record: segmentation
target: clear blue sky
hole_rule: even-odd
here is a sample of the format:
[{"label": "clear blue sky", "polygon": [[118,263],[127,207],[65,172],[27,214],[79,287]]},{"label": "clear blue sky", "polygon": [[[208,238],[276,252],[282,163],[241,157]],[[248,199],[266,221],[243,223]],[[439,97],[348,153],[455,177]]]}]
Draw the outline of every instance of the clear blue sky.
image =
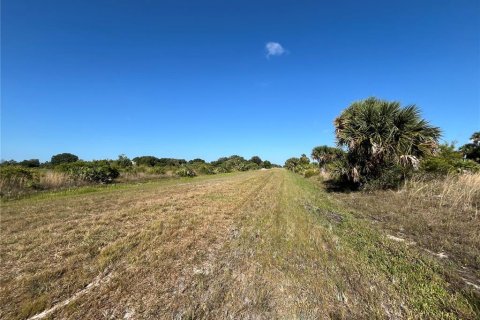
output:
[{"label": "clear blue sky", "polygon": [[[221,156],[237,154],[247,157],[254,155],[282,164],[289,157],[307,153],[316,145],[334,144],[333,119],[353,101],[372,96],[418,105],[427,119],[444,130],[444,139],[465,143],[473,131],[480,130],[480,0],[384,1],[237,1],[57,0],[3,0],[1,11],[1,159],[33,159],[49,160],[52,154],[71,151],[84,159],[116,158],[122,152],[131,157],[145,155],[213,160]],[[275,43],[269,56],[265,47],[268,42]]]}]

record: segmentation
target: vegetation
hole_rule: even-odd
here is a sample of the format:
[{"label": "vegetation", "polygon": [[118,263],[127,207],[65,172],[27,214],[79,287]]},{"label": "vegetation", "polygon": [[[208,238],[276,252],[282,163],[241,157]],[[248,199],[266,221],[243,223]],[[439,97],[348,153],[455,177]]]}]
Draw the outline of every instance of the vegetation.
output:
[{"label": "vegetation", "polygon": [[181,177],[193,177],[197,176],[197,174],[193,169],[186,166],[185,166],[183,167],[182,167],[178,170],[176,172],[177,175]]},{"label": "vegetation", "polygon": [[52,156],[50,163],[54,166],[66,163],[70,163],[75,162],[79,160],[78,156],[75,155],[70,153],[63,153],[59,154]]},{"label": "vegetation", "polygon": [[468,172],[475,172],[480,171],[480,165],[473,160],[465,159],[461,151],[457,151],[454,144],[441,144],[436,154],[431,156],[427,157],[421,162],[420,167],[423,171],[428,173],[445,175],[448,174]]},{"label": "vegetation", "polygon": [[7,196],[11,196],[16,194],[24,190],[34,190],[38,186],[39,180],[39,176],[38,172],[28,168],[13,165],[9,164],[10,165],[0,167],[0,194],[2,197]]},{"label": "vegetation", "polygon": [[344,154],[344,153],[341,149],[333,147],[330,147],[326,145],[321,145],[323,146],[318,146],[312,149],[311,156],[315,161],[317,161],[322,171],[326,171],[326,165],[333,163],[334,161],[342,158]]},{"label": "vegetation", "polygon": [[119,155],[117,160],[101,160],[87,161],[79,160],[77,156],[69,153],[61,153],[53,156],[51,161],[41,164],[38,159],[27,160],[19,162],[12,160],[0,163],[0,196],[10,198],[25,194],[37,192],[41,190],[48,190],[81,186],[85,184],[122,182],[148,180],[163,178],[184,177],[193,177],[199,174],[208,175],[241,171],[245,171],[277,167],[268,161],[262,161],[260,157],[254,156],[249,160],[237,155],[221,158],[210,163],[198,158],[188,161],[184,159],[164,158],[159,158],[152,156],[146,156],[136,157],[131,160],[125,155]]},{"label": "vegetation", "polygon": [[118,177],[120,173],[116,168],[112,166],[110,162],[105,160],[103,161],[91,161],[93,162],[78,161],[70,163],[64,163],[60,165],[57,169],[62,172],[66,173],[75,179],[89,182],[104,183],[111,183],[114,179]]},{"label": "vegetation", "polygon": [[[204,176],[186,180],[159,180],[143,184],[89,186],[70,191],[51,193],[2,203],[2,232],[0,236],[2,287],[0,298],[3,319],[26,319],[46,310],[47,318],[69,319],[74,318],[201,318],[220,319],[230,315],[235,318],[292,319],[296,318],[329,319],[399,318],[404,319],[477,319],[480,313],[471,291],[461,286],[462,281],[449,264],[442,264],[416,246],[390,239],[388,235],[364,218],[324,191],[317,182],[283,170],[267,170],[216,176]],[[477,238],[471,238],[471,250],[479,250],[474,245]]]},{"label": "vegetation", "polygon": [[392,178],[396,180],[407,170],[418,168],[421,159],[434,153],[437,147],[441,132],[439,128],[432,126],[425,120],[421,118],[419,109],[414,105],[402,107],[399,102],[391,102],[374,98],[368,99],[356,102],[342,112],[340,116],[334,120],[337,143],[340,147],[346,148],[347,152],[344,162],[337,169],[338,177],[354,184],[361,185],[380,178],[388,172],[393,173]]},{"label": "vegetation", "polygon": [[466,159],[472,160],[478,163],[480,163],[480,132],[477,132],[473,133],[470,139],[471,139],[471,143],[466,144],[461,147],[460,150],[463,154]]},{"label": "vegetation", "polygon": [[133,166],[133,162],[127,156],[123,154],[122,154],[118,156],[118,158],[115,163],[118,167],[123,169],[130,168]]}]

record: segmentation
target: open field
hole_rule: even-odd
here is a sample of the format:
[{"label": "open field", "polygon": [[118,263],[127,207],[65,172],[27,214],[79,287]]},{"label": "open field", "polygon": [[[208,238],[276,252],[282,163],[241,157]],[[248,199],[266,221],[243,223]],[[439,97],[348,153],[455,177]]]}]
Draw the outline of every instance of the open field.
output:
[{"label": "open field", "polygon": [[282,169],[267,170],[185,179],[82,189],[41,195],[1,203],[1,265],[0,318],[7,319],[49,318],[100,319],[108,318],[145,319],[243,318],[260,319],[426,318],[475,319],[480,316],[478,297],[469,287],[458,285],[456,269],[427,254],[422,248],[388,238],[387,232],[347,208],[336,195],[328,194],[319,184]]}]

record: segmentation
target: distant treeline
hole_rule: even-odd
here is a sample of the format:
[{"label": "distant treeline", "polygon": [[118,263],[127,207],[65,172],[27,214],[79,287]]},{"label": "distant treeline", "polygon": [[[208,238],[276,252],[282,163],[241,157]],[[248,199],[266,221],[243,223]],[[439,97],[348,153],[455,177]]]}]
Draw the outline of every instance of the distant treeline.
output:
[{"label": "distant treeline", "polygon": [[69,153],[62,153],[51,156],[50,161],[42,163],[37,159],[24,160],[18,162],[14,160],[0,162],[0,196],[12,196],[36,190],[55,189],[93,183],[110,183],[120,179],[124,181],[134,180],[155,179],[163,177],[193,177],[199,175],[206,175],[263,169],[268,169],[279,166],[255,156],[247,160],[241,156],[235,155],[220,158],[214,161],[208,162],[199,158],[191,160],[168,158],[158,158],[154,156],[141,156],[131,159],[124,155],[120,155],[114,160],[100,160],[86,161],[82,160],[76,155]]},{"label": "distant treeline", "polygon": [[184,159],[168,158],[158,158],[154,156],[141,156],[131,159],[124,155],[119,155],[118,159],[114,160],[107,159],[103,160],[98,160],[86,161],[82,160],[76,155],[69,153],[60,153],[52,156],[50,161],[42,162],[38,159],[32,159],[20,161],[10,160],[4,160],[0,161],[0,166],[19,166],[27,168],[54,168],[60,165],[77,162],[86,163],[107,163],[119,168],[126,168],[135,166],[158,167],[177,167],[193,165],[210,165],[213,167],[222,167],[224,172],[239,171],[244,171],[254,169],[281,167],[281,166],[274,164],[267,160],[262,160],[259,156],[254,156],[248,160],[243,157],[237,155],[233,155],[229,157],[222,157],[217,160],[209,162],[199,158],[188,161]]}]

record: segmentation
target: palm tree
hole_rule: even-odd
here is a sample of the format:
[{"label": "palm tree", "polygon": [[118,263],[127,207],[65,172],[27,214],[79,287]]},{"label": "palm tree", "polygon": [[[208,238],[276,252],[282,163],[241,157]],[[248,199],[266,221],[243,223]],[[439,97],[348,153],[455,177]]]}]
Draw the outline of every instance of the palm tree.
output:
[{"label": "palm tree", "polygon": [[421,117],[419,109],[413,104],[402,108],[399,102],[390,102],[372,97],[361,101],[355,102],[341,113],[339,117],[334,121],[337,144],[347,148],[348,152],[347,157],[350,179],[355,182],[359,182],[362,176],[378,176],[385,165],[396,164],[405,168],[410,167],[417,168],[420,159],[435,152],[441,133],[440,129],[431,125]]},{"label": "palm tree", "polygon": [[480,132],[474,132],[471,137],[470,139],[471,143],[466,144],[461,147],[460,148],[460,152],[461,150],[463,154],[465,159],[469,159],[477,162],[480,163]]},{"label": "palm tree", "polygon": [[285,163],[284,167],[291,171],[296,172],[296,170],[300,163],[300,159],[295,157],[294,157],[287,159]]},{"label": "palm tree", "polygon": [[311,157],[316,161],[317,161],[322,172],[326,171],[325,170],[325,166],[341,156],[342,150],[334,147],[330,147],[326,145],[325,145],[314,147],[311,154]]}]

